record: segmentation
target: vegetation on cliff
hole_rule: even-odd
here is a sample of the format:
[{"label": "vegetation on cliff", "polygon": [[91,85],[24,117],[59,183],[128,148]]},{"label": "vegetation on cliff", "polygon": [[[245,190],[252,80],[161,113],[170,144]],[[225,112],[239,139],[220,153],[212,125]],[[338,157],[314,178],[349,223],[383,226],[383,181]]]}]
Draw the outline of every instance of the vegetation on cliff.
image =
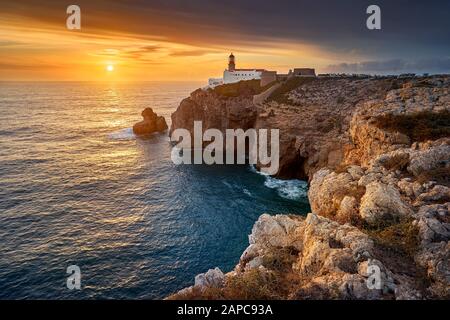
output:
[{"label": "vegetation on cliff", "polygon": [[240,81],[235,83],[225,84],[216,87],[210,90],[219,95],[225,97],[234,97],[251,96],[256,95],[266,90],[271,87],[274,83],[267,84],[266,86],[261,87],[260,80],[250,80],[246,81]]},{"label": "vegetation on cliff", "polygon": [[375,119],[375,124],[378,128],[394,132],[399,132],[408,136],[413,141],[423,142],[429,140],[435,140],[444,137],[450,137],[450,111],[446,109],[439,112],[425,111],[413,114],[388,114],[380,116]]},{"label": "vegetation on cliff", "polygon": [[317,78],[309,77],[294,77],[289,79],[288,79],[278,88],[271,94],[268,100],[271,101],[275,101],[281,104],[294,104],[294,102],[288,97],[287,93],[288,93],[304,84],[314,81]]}]

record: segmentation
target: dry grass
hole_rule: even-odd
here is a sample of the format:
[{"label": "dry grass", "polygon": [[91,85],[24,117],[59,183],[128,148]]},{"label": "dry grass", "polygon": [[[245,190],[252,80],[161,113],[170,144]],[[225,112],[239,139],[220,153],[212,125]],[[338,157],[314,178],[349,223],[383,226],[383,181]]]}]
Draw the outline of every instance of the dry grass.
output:
[{"label": "dry grass", "polygon": [[418,227],[413,225],[411,219],[404,219],[394,224],[384,223],[386,224],[381,223],[376,226],[365,226],[365,230],[378,245],[388,250],[396,252],[400,255],[404,255],[412,258],[418,249],[420,241],[418,231]]},{"label": "dry grass", "polygon": [[260,86],[260,80],[249,80],[247,81],[240,81],[236,83],[226,84],[218,86],[212,89],[215,93],[221,96],[228,97],[251,96],[258,94],[266,90],[276,83],[273,82],[263,87]]},{"label": "dry grass", "polygon": [[298,251],[293,247],[286,247],[282,248],[274,248],[263,256],[263,265],[267,271],[256,269],[250,270],[231,278],[227,282],[223,291],[223,298],[228,299],[260,300],[281,299],[287,299],[290,295],[299,285],[300,278],[293,272],[292,267],[293,263],[298,259]]},{"label": "dry grass", "polygon": [[265,300],[288,299],[291,294],[298,288],[300,279],[292,270],[292,265],[298,257],[298,251],[294,248],[275,248],[263,257],[263,264],[266,270],[257,268],[245,271],[227,279],[223,288],[207,288],[202,290],[195,288],[190,292],[175,295],[170,297],[170,299],[183,300]]},{"label": "dry grass", "polygon": [[394,171],[398,170],[403,171],[404,171],[409,163],[410,159],[409,154],[405,153],[406,154],[398,154],[393,156],[386,161],[383,165],[387,170]]},{"label": "dry grass", "polygon": [[206,288],[202,290],[195,288],[191,291],[186,293],[173,295],[168,299],[175,300],[272,300],[287,299],[293,287],[295,280],[291,273],[285,274],[273,271],[264,271],[257,269],[253,269],[229,278],[226,282],[223,288]]},{"label": "dry grass", "polygon": [[376,119],[374,124],[379,128],[393,132],[399,132],[405,134],[413,141],[420,141],[435,140],[444,137],[450,137],[450,111],[445,110],[440,112],[432,112],[426,111],[410,115],[394,115],[390,114],[379,117]]},{"label": "dry grass", "polygon": [[282,299],[282,292],[280,275],[273,271],[269,272],[262,271],[258,269],[253,269],[233,277],[227,282],[223,291],[223,295],[225,299],[250,300],[271,300]]},{"label": "dry grass", "polygon": [[288,98],[287,94],[291,91],[296,89],[302,85],[311,82],[315,80],[315,78],[310,78],[294,77],[287,80],[278,88],[274,91],[268,99],[268,101],[275,101],[281,104],[295,104]]},{"label": "dry grass", "polygon": [[263,260],[263,265],[268,269],[280,272],[290,271],[292,269],[292,265],[298,257],[298,250],[293,247],[283,247],[285,248],[280,248],[268,253],[268,254],[264,255]]}]

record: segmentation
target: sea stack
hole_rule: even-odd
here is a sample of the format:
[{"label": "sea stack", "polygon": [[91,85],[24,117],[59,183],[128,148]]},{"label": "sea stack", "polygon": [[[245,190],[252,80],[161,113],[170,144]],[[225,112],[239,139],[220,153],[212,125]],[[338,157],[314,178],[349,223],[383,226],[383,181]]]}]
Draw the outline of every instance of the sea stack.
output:
[{"label": "sea stack", "polygon": [[164,117],[162,116],[158,116],[151,108],[147,108],[142,111],[141,115],[145,119],[137,123],[133,126],[133,132],[137,135],[147,135],[156,132],[162,132],[167,131],[168,127]]}]

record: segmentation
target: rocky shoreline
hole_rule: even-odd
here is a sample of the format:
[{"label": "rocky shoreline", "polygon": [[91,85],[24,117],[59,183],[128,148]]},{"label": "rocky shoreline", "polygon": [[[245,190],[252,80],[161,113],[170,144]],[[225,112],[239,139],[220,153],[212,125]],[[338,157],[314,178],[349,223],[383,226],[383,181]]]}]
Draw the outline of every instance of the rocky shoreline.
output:
[{"label": "rocky shoreline", "polygon": [[[312,211],[307,217],[263,214],[254,225],[247,248],[233,271],[224,274],[217,268],[197,276],[194,285],[171,296],[170,299],[442,299],[450,296],[450,76],[436,76],[422,78],[398,79],[337,79],[325,78],[279,84],[266,100],[252,98],[260,93],[240,89],[236,91],[198,90],[182,101],[176,112],[172,116],[172,131],[177,128],[193,129],[193,120],[202,120],[204,128],[230,129],[243,128],[280,128],[280,169],[277,176],[283,178],[300,178],[310,182],[308,195]],[[374,287],[369,286],[374,269],[380,282]]]}]

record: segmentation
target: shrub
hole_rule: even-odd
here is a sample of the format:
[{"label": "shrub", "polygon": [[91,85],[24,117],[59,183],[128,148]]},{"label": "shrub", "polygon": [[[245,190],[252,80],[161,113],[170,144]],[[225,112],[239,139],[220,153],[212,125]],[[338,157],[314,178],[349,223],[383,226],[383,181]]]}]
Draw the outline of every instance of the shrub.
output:
[{"label": "shrub", "polygon": [[393,132],[399,132],[406,135],[413,141],[424,141],[437,139],[450,136],[450,110],[444,110],[439,112],[435,112],[425,111],[410,115],[397,115],[389,114],[376,118],[374,123],[378,128]]},{"label": "shrub", "polygon": [[283,272],[292,268],[292,264],[294,263],[298,256],[298,250],[293,247],[284,247],[275,250],[264,255],[263,260],[263,264],[267,269]]},{"label": "shrub", "polygon": [[404,219],[395,224],[389,225],[389,223],[379,225],[375,227],[366,228],[367,233],[372,237],[377,244],[389,250],[411,257],[418,251],[419,242],[418,227],[412,224],[412,219]]},{"label": "shrub", "polygon": [[298,287],[300,280],[297,274],[292,271],[292,265],[298,257],[298,250],[293,247],[276,248],[266,253],[263,258],[264,269],[254,268],[227,278],[223,288],[217,288],[209,287],[200,289],[195,287],[191,290],[183,293],[177,293],[169,297],[170,300],[264,300],[287,299],[291,293]]},{"label": "shrub", "polygon": [[226,284],[225,288],[223,290],[225,299],[242,300],[269,300],[280,299],[279,290],[280,289],[279,278],[274,272],[267,272],[257,269],[253,269],[229,279]]}]

